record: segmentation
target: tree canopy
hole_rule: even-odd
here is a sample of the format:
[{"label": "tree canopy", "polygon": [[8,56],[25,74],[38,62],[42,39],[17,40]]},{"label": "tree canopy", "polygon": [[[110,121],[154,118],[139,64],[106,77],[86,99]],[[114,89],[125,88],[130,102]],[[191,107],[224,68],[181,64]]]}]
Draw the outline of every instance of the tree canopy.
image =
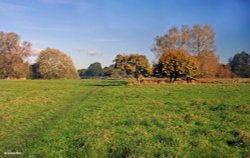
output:
[{"label": "tree canopy", "polygon": [[128,75],[130,75],[136,78],[137,78],[140,76],[146,77],[150,75],[151,73],[151,68],[148,59],[143,55],[134,54],[126,55],[122,55],[120,54],[116,56],[115,63],[115,68],[125,72]]},{"label": "tree canopy", "polygon": [[170,29],[169,29],[167,33],[161,36],[157,36],[156,39],[156,44],[153,50],[155,53],[158,58],[162,54],[165,49],[181,49],[185,50],[191,54],[196,55],[198,55],[204,52],[214,52],[215,50],[214,37],[214,32],[212,28],[208,25],[200,26],[202,25],[194,25],[192,29],[191,29],[187,26],[182,26],[181,31],[179,28],[175,26]]},{"label": "tree canopy", "polygon": [[103,70],[101,64],[102,63],[96,62],[91,64],[90,64],[87,70],[85,71],[84,76],[102,76],[103,72]]},{"label": "tree canopy", "polygon": [[155,73],[160,75],[160,77],[170,77],[170,80],[171,82],[173,78],[175,80],[179,77],[183,76],[192,77],[198,74],[198,63],[196,59],[187,52],[184,50],[178,49],[172,50],[168,49],[170,50],[165,50],[159,59],[158,64],[155,65],[154,71]]},{"label": "tree canopy", "polygon": [[40,53],[37,61],[38,61],[39,72],[41,76],[41,78],[46,79],[78,79],[79,77],[75,67],[72,62],[71,58],[64,53],[59,50],[50,48],[46,48],[48,49],[41,51],[41,53]]},{"label": "tree canopy", "polygon": [[219,58],[212,52],[204,51],[204,52],[197,55],[197,57],[199,64],[199,70],[201,73],[200,72],[200,77],[214,78],[218,72],[219,70],[220,63],[219,62]]},{"label": "tree canopy", "polygon": [[27,78],[29,73],[29,66],[27,61],[27,57],[30,56],[31,52],[31,45],[29,42],[25,42],[21,43],[20,41],[20,37],[18,34],[14,33],[10,33],[0,32],[0,78],[4,79],[8,78],[12,79]]},{"label": "tree canopy", "polygon": [[231,71],[237,75],[241,77],[250,77],[250,55],[247,53],[243,51],[240,53],[235,54],[233,58],[230,59],[229,64],[231,68]]}]

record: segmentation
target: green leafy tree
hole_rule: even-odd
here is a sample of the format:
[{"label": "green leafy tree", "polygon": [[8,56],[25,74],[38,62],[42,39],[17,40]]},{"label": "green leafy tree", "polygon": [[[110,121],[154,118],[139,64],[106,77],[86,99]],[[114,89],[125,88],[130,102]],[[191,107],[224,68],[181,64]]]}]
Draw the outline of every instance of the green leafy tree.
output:
[{"label": "green leafy tree", "polygon": [[159,59],[158,64],[155,65],[154,71],[156,75],[160,75],[160,77],[170,77],[170,81],[172,81],[174,78],[174,82],[178,77],[186,76],[184,77],[193,77],[198,74],[198,63],[195,57],[191,56],[189,53],[184,50],[178,49],[174,50],[165,50]]},{"label": "green leafy tree", "polygon": [[250,77],[250,55],[247,53],[243,51],[240,53],[238,53],[234,55],[234,57],[229,60],[229,64],[231,68],[231,71],[235,74],[240,77],[244,77],[246,78]]},{"label": "green leafy tree", "polygon": [[102,76],[103,72],[103,70],[101,64],[102,63],[97,62],[90,64],[90,65],[86,71],[85,74],[85,76]]},{"label": "green leafy tree", "polygon": [[81,69],[77,70],[78,74],[80,77],[81,78],[83,78],[85,75],[87,69]]},{"label": "green leafy tree", "polygon": [[20,41],[20,37],[18,34],[14,33],[10,33],[0,32],[0,78],[5,79],[14,79],[27,78],[29,73],[29,65],[27,61],[27,56],[28,58],[31,54],[31,45],[29,42],[25,42],[21,43]]},{"label": "green leafy tree", "polygon": [[107,77],[111,77],[115,70],[115,66],[113,65],[108,66],[110,67],[104,67],[103,70],[103,76]]},{"label": "green leafy tree", "polygon": [[39,64],[37,63],[33,63],[35,64],[30,65],[30,78],[33,79],[40,79],[41,77],[40,73],[39,72]]},{"label": "green leafy tree", "polygon": [[64,53],[57,49],[48,48],[45,50],[41,51],[40,55],[39,53],[38,62],[39,72],[41,76],[41,78],[46,79],[79,79],[79,77],[75,67],[72,62],[71,58]]}]

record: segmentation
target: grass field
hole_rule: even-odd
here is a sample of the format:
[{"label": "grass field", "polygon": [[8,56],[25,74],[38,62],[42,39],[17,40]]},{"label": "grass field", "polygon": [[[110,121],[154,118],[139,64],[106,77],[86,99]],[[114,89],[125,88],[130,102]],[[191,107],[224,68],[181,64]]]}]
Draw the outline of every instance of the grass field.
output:
[{"label": "grass field", "polygon": [[[180,85],[156,85],[134,86],[124,86],[122,81],[87,80],[79,81],[0,81],[0,157],[96,157],[221,157],[250,157],[250,84],[245,83]],[[4,155],[4,152],[20,152],[22,155]]]}]

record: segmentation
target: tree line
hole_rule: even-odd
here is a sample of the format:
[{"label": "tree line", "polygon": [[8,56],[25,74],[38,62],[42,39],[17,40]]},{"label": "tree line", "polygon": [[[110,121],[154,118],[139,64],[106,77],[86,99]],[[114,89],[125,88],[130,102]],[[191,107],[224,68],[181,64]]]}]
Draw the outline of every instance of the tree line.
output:
[{"label": "tree line", "polygon": [[92,64],[86,69],[81,69],[77,71],[70,57],[60,50],[52,48],[48,48],[40,52],[35,63],[31,64],[28,62],[28,58],[32,55],[31,43],[27,42],[20,42],[20,36],[15,33],[0,32],[0,79],[76,79],[80,78],[99,77],[124,78],[134,78],[138,79],[144,77],[150,77],[169,78],[171,82],[181,78],[197,78],[201,77],[206,78],[213,78],[250,77],[250,55],[243,51],[234,55],[232,58],[230,58],[227,64],[220,63],[219,58],[215,53],[216,49],[215,44],[215,34],[212,28],[207,25],[194,25],[193,27],[183,26],[181,28],[175,27],[170,28],[166,34],[156,37],[155,41],[155,45],[152,51],[155,54],[156,60],[151,64],[145,55],[135,54],[118,54],[114,60],[114,64],[107,67],[102,68],[101,64],[97,62]]}]

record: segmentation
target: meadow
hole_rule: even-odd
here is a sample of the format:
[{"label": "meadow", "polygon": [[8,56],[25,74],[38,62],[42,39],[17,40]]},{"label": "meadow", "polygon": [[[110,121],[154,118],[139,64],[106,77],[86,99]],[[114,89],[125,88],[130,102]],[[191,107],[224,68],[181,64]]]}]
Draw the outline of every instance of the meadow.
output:
[{"label": "meadow", "polygon": [[250,157],[250,83],[234,83],[179,85],[150,85],[126,86],[126,81],[96,80],[61,81],[10,81],[0,80],[0,157],[11,157],[3,152],[20,152],[20,155],[10,155],[13,157],[104,157],[116,158],[121,157]]}]

